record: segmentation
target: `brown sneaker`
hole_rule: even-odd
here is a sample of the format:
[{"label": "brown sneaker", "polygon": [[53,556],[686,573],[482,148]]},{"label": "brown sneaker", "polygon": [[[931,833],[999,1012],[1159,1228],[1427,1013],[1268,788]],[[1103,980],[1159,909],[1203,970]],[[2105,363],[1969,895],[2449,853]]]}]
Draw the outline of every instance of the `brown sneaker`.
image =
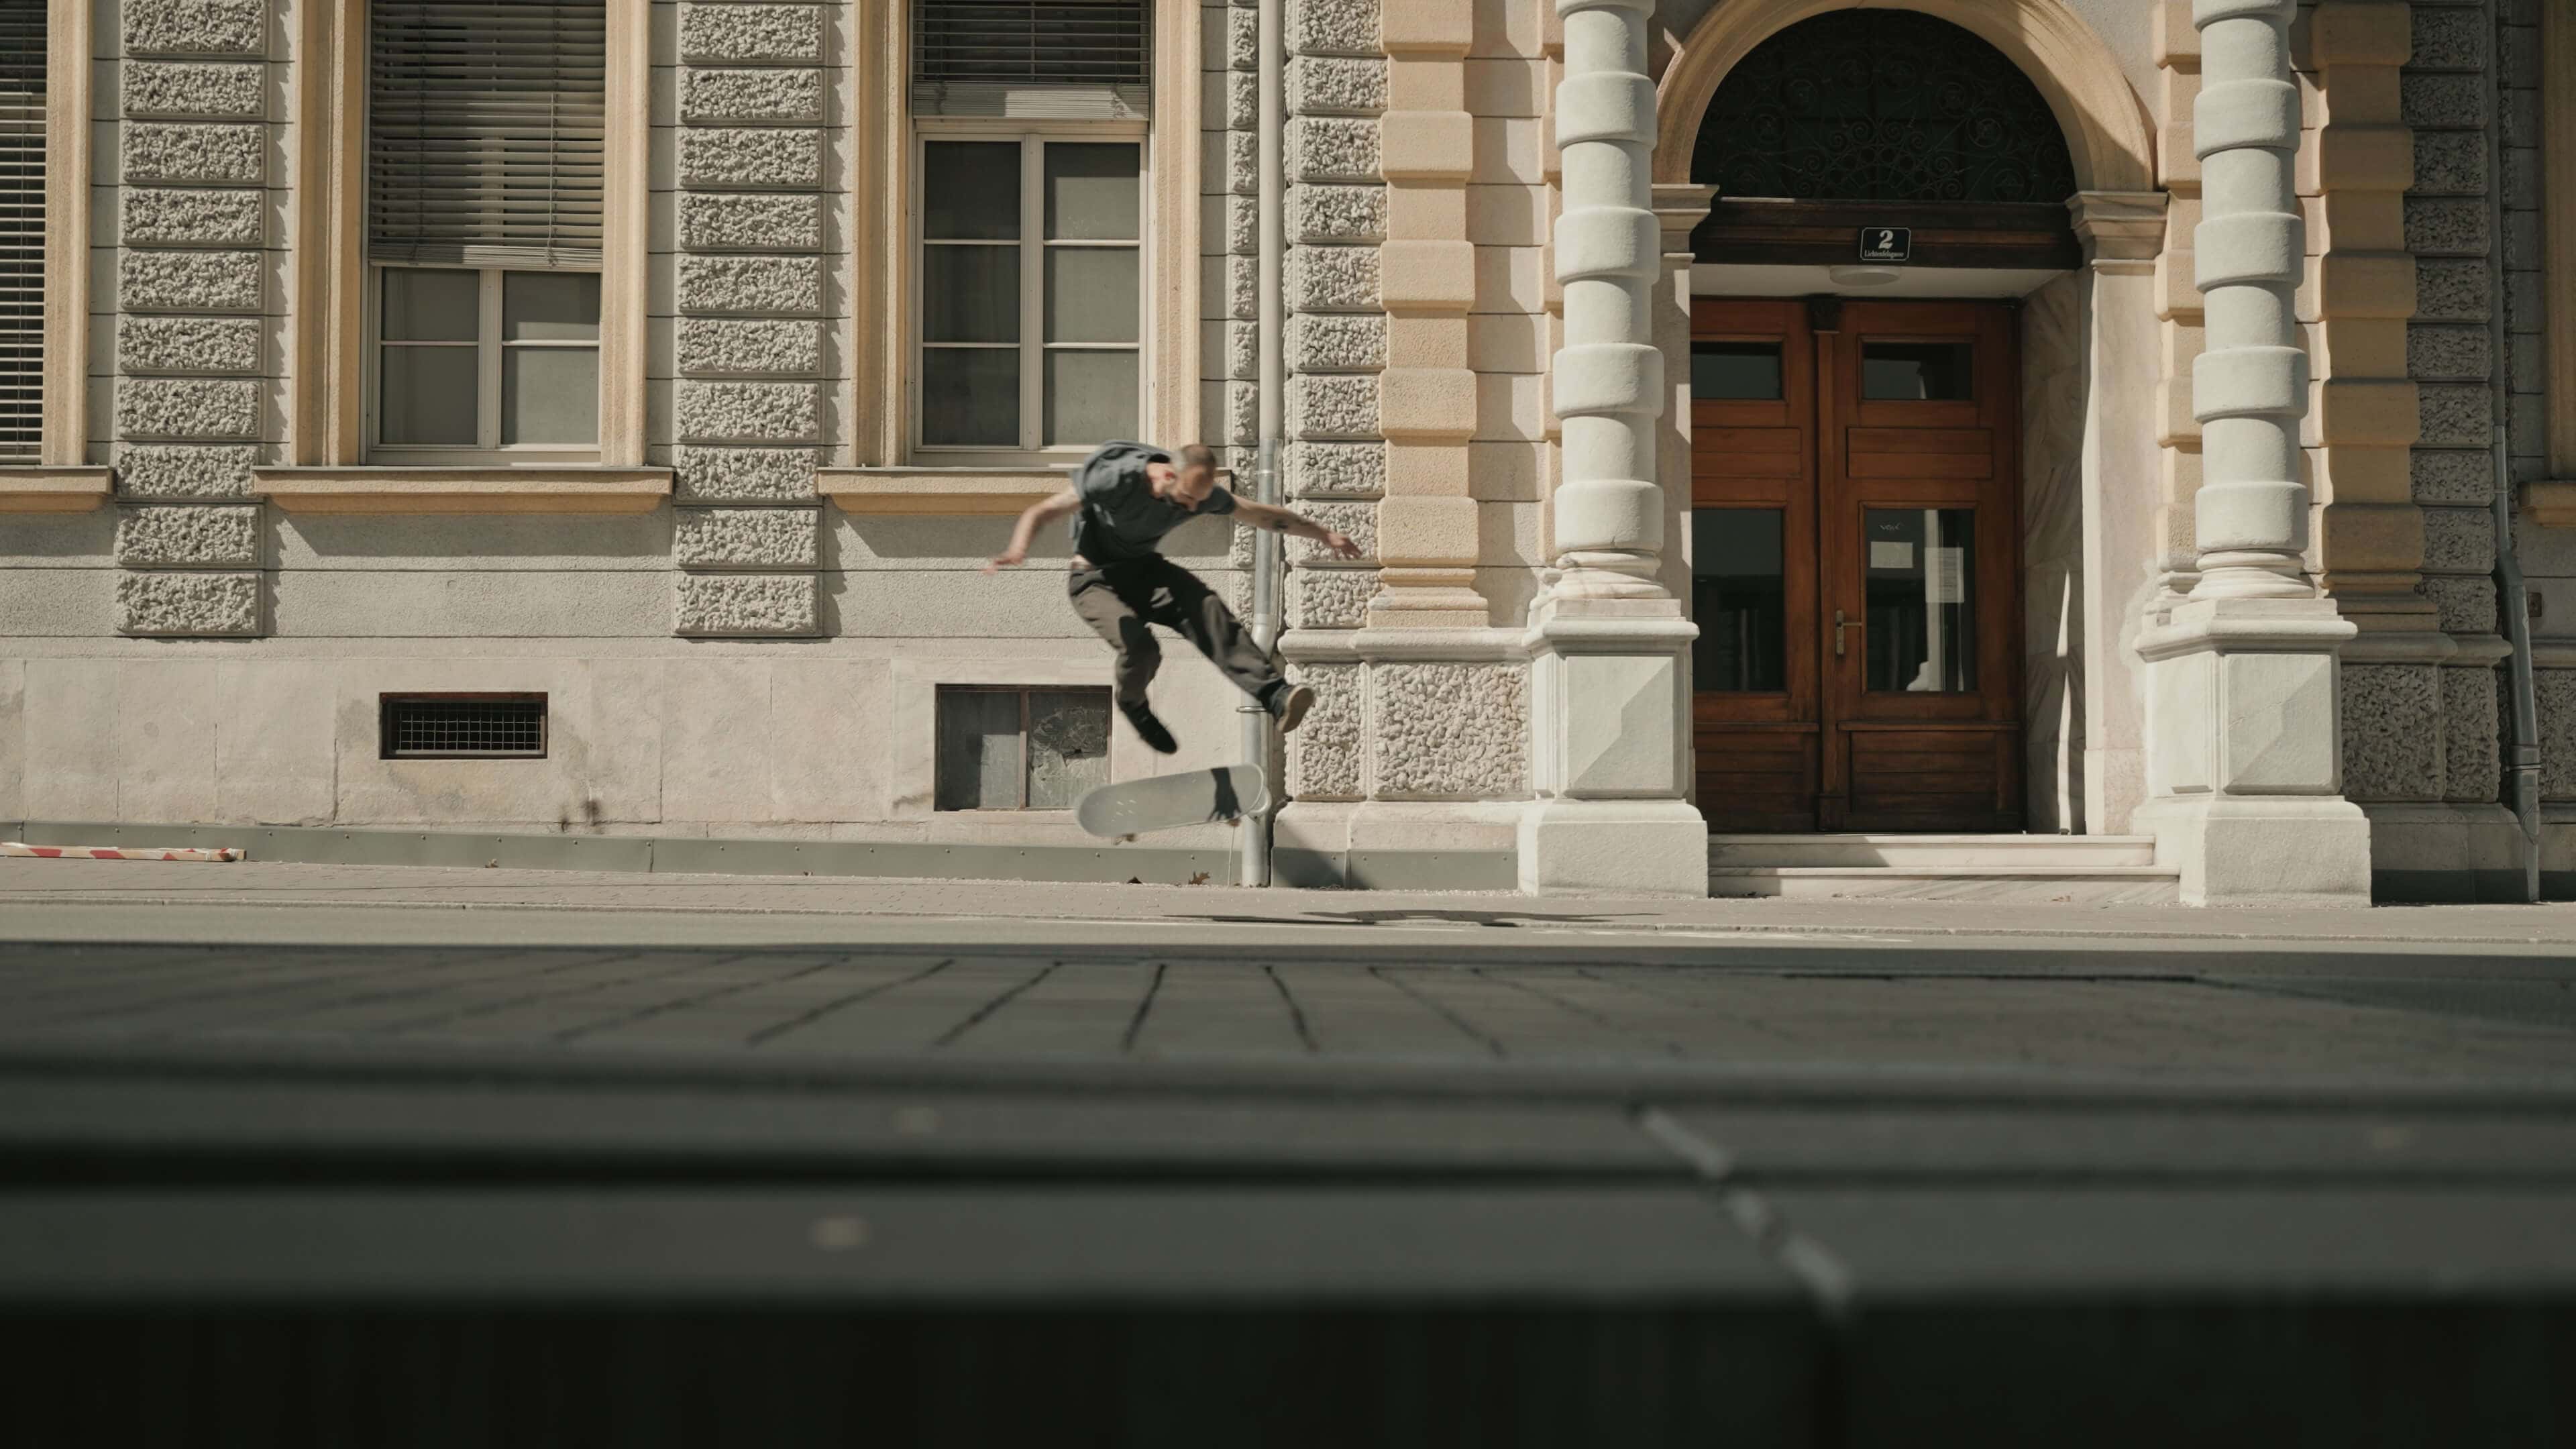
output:
[{"label": "brown sneaker", "polygon": [[1297,684],[1278,695],[1274,710],[1283,734],[1294,732],[1315,702],[1315,692],[1309,687]]}]

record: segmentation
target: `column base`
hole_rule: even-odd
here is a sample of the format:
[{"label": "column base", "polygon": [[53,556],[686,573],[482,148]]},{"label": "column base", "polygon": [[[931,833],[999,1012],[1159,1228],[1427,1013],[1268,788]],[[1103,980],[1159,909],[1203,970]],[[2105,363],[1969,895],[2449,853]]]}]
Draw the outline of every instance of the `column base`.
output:
[{"label": "column base", "polygon": [[1708,829],[1698,810],[1679,800],[1594,801],[1553,798],[1529,803],[1518,825],[1519,889],[1530,895],[1608,894],[1703,899],[1708,891]]},{"label": "column base", "polygon": [[2197,797],[2155,799],[2137,813],[2136,828],[2155,834],[2157,859],[2179,869],[2181,903],[2194,906],[2369,906],[2372,898],[2372,827],[2362,808],[2336,797]]}]

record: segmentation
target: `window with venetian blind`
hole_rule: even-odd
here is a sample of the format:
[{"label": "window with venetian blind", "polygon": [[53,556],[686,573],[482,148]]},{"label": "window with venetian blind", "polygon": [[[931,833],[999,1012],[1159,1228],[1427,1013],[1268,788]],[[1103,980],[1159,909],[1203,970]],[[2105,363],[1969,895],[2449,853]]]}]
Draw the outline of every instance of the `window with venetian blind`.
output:
[{"label": "window with venetian blind", "polygon": [[1150,111],[1151,14],[1144,0],[917,0],[913,11],[912,106],[918,131],[915,450],[929,461],[996,461],[1078,454],[1108,439],[1136,435],[1142,415],[1144,123]]},{"label": "window with venetian blind", "polygon": [[0,0],[0,461],[34,461],[40,454],[43,403],[45,243],[46,239],[46,109],[47,0]]},{"label": "window with venetian blind", "polygon": [[597,458],[600,282],[604,207],[607,12],[604,0],[489,0],[485,3],[429,4],[376,0],[370,6],[368,130],[368,256],[374,279],[376,357],[370,456],[380,462],[585,461]]}]

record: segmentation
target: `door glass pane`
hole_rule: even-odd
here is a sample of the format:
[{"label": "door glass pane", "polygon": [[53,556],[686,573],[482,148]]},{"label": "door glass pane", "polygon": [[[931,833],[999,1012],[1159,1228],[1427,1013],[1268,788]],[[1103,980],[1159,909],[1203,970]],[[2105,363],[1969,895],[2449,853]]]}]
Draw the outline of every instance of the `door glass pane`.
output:
[{"label": "door glass pane", "polygon": [[922,309],[924,342],[1014,342],[1020,339],[1019,254],[1016,248],[984,246],[928,246],[923,249]]},{"label": "door glass pane", "polygon": [[933,142],[925,145],[923,238],[927,239],[1008,240],[1020,236],[1020,143],[1015,142]]},{"label": "door glass pane", "polygon": [[380,441],[390,445],[448,445],[473,446],[479,443],[476,415],[478,349],[470,346],[389,346],[384,347],[380,388]]},{"label": "door glass pane", "polygon": [[1029,697],[1028,780],[1028,807],[1032,809],[1070,809],[1086,791],[1109,782],[1108,756],[1110,699],[1106,689],[1032,691]]},{"label": "door glass pane", "polygon": [[922,442],[928,446],[1020,447],[1019,351],[999,348],[927,348],[922,353]]},{"label": "door glass pane", "polygon": [[1862,364],[1862,397],[1867,400],[1967,400],[1973,397],[1974,346],[1970,343],[1908,343],[1864,341]]},{"label": "door glass pane", "polygon": [[1055,342],[1132,343],[1138,341],[1140,312],[1138,282],[1139,251],[1132,248],[1049,248],[1046,254],[1046,341]]},{"label": "door glass pane", "polygon": [[1140,215],[1139,148],[1133,144],[1049,143],[1044,149],[1043,182],[1046,210],[1046,236],[1050,239],[1138,239]]},{"label": "door glass pane", "polygon": [[1014,691],[941,688],[936,695],[935,806],[936,810],[1015,809],[1020,807],[1020,696]]},{"label": "door glass pane", "polygon": [[1693,342],[1691,356],[1692,397],[1704,400],[1779,400],[1782,396],[1782,347],[1779,343]]},{"label": "door glass pane", "polygon": [[1975,515],[1972,509],[1904,510],[1870,509],[1864,512],[1866,568],[1865,688],[1875,692],[1968,692],[1977,688],[1974,528]]},{"label": "door glass pane", "polygon": [[502,443],[509,444],[587,445],[597,443],[598,387],[598,352],[587,347],[525,347],[505,349],[503,360],[502,399]]},{"label": "door glass pane", "polygon": [[1703,509],[1693,512],[1693,617],[1701,631],[1693,646],[1694,690],[1729,692],[1779,692],[1785,690],[1783,513],[1767,509]]},{"label": "door glass pane", "polygon": [[388,341],[473,341],[478,338],[480,274],[471,271],[447,269],[388,268],[383,271],[382,337]]},{"label": "door glass pane", "polygon": [[1052,350],[1046,353],[1046,414],[1045,443],[1049,446],[1088,446],[1115,438],[1132,437],[1138,429],[1138,354],[1133,350],[1111,351]]},{"label": "door glass pane", "polygon": [[593,272],[511,272],[503,274],[503,336],[504,340],[595,341],[599,338],[600,276]]}]

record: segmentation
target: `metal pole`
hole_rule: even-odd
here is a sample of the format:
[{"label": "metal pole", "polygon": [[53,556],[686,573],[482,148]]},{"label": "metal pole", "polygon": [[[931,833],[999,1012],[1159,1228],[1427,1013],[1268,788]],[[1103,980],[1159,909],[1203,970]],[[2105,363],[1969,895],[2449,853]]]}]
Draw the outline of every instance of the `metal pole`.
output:
[{"label": "metal pole", "polygon": [[[2503,189],[2503,70],[2500,59],[2489,79],[2493,90],[2488,134],[2492,252],[2490,313],[2491,463],[2493,478],[2491,509],[2496,548],[2494,573],[2501,626],[2510,647],[2505,739],[2505,784],[2521,833],[2524,900],[2540,901],[2542,852],[2541,762],[2535,677],[2526,587],[2516,551],[2508,414],[2511,396],[2507,370],[2509,358],[2503,243],[2507,228]],[[2492,5],[2487,8],[2494,56],[2503,56],[2500,18]]]},{"label": "metal pole", "polygon": [[[1280,438],[1284,417],[1285,370],[1282,272],[1284,259],[1284,0],[1259,0],[1257,15],[1257,222],[1258,458],[1254,481],[1256,502],[1280,503]],[[1242,726],[1243,757],[1271,780],[1273,806],[1242,820],[1239,883],[1256,887],[1271,884],[1270,819],[1282,782],[1274,755],[1275,736],[1269,715],[1259,704],[1247,701]],[[1280,631],[1279,574],[1281,555],[1279,534],[1265,530],[1255,533],[1252,591],[1252,628],[1256,642],[1265,652],[1275,651]]]}]

